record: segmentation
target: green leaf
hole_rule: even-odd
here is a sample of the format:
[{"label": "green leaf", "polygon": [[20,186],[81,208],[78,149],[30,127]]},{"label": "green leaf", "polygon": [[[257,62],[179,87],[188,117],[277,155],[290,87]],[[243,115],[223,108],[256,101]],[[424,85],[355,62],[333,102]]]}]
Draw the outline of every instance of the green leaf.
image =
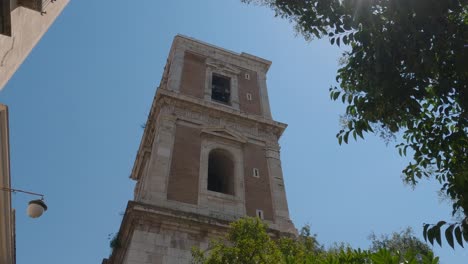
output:
[{"label": "green leaf", "polygon": [[450,225],[445,231],[445,236],[447,241],[450,246],[454,249],[454,245],[453,230],[455,226],[456,225]]},{"label": "green leaf", "polygon": [[433,229],[434,229],[433,227],[429,229],[428,228],[427,235],[428,239],[431,245],[435,244],[434,243],[434,233],[435,233]]},{"label": "green leaf", "polygon": [[436,228],[437,226],[440,230],[440,226],[441,227],[446,224],[446,221],[442,221],[444,220],[440,221],[436,224]]},{"label": "green leaf", "polygon": [[350,131],[346,132],[343,139],[346,144],[348,144],[348,140],[349,134],[351,132],[348,132]]},{"label": "green leaf", "polygon": [[335,91],[337,92],[334,92],[333,96],[333,100],[335,100],[339,97],[340,93],[341,92]]},{"label": "green leaf", "polygon": [[457,226],[454,231],[455,237],[458,243],[461,247],[465,247],[463,245],[462,232],[460,228],[460,226]]},{"label": "green leaf", "polygon": [[427,232],[430,225],[431,224],[424,224],[423,231],[423,237],[426,242],[427,242]]},{"label": "green leaf", "polygon": [[440,247],[441,246],[442,248],[441,234],[440,230],[440,226],[436,225],[434,228],[434,236],[436,240]]},{"label": "green leaf", "polygon": [[358,129],[360,130],[357,130],[357,132],[358,136],[362,138],[363,139],[364,139],[363,135],[362,130]]},{"label": "green leaf", "polygon": [[331,45],[334,45],[335,41],[335,38],[331,38],[330,41]]},{"label": "green leaf", "polygon": [[340,46],[340,38],[338,37],[336,41],[338,46]]},{"label": "green leaf", "polygon": [[468,230],[465,230],[465,226],[462,230],[462,234],[465,241],[466,242],[468,242]]}]

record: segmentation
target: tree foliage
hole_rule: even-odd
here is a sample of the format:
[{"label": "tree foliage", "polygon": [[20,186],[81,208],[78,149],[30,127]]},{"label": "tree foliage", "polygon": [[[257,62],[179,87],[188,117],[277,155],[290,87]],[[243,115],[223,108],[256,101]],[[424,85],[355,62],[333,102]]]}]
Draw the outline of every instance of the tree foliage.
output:
[{"label": "tree foliage", "polygon": [[407,228],[400,232],[395,232],[390,235],[382,235],[378,237],[373,233],[368,237],[371,241],[371,246],[370,250],[373,252],[377,252],[381,249],[386,249],[392,252],[399,252],[403,255],[409,254],[417,256],[429,255],[433,253],[427,244],[421,241],[415,237],[411,228]]},{"label": "tree foliage", "polygon": [[[380,241],[376,239],[372,240],[374,245],[370,250],[352,249],[349,245],[326,250],[317,243],[316,236],[311,236],[309,227],[304,227],[298,237],[285,237],[273,239],[267,234],[267,226],[257,218],[245,218],[233,223],[229,232],[224,240],[213,241],[208,249],[204,251],[197,248],[192,248],[193,263],[198,264],[264,264],[268,263],[289,264],[393,264],[407,263],[412,264],[439,264],[439,258],[435,257],[429,248],[424,248],[422,242],[406,233],[397,238],[393,237]],[[393,248],[386,245],[393,244]]]},{"label": "tree foliage", "polygon": [[345,126],[337,134],[339,143],[348,143],[350,137],[363,138],[365,133],[377,130],[403,134],[397,146],[400,156],[412,155],[412,160],[403,171],[406,182],[416,185],[421,178],[435,178],[441,185],[441,189],[452,201],[452,215],[462,214],[464,219],[454,223],[441,222],[424,226],[424,233],[431,243],[440,241],[441,226],[447,227],[445,233],[448,244],[453,247],[453,237],[463,247],[463,241],[468,242],[468,0],[241,0],[266,5],[275,10],[277,16],[288,19],[295,24],[296,30],[307,38],[328,38],[331,45],[346,46],[341,65],[337,72],[336,80],[340,85],[330,88],[331,100],[340,100],[346,105]]}]

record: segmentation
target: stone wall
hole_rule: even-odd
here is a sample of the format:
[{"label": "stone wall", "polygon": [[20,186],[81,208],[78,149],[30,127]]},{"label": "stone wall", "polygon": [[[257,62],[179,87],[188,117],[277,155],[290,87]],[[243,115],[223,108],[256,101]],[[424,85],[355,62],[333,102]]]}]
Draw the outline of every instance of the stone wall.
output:
[{"label": "stone wall", "polygon": [[185,52],[184,59],[184,63],[183,67],[181,85],[180,89],[181,93],[192,96],[202,99],[204,98],[206,65],[205,64],[205,57],[188,52]]},{"label": "stone wall", "polygon": [[[197,99],[190,96],[162,89],[158,92],[155,113],[146,128],[142,144],[152,144],[147,146],[142,145],[144,152],[140,152],[136,162],[138,169],[132,177],[138,181],[135,193],[135,200],[141,202],[217,218],[228,221],[233,221],[245,215],[256,216],[258,210],[263,211],[265,220],[269,221],[270,227],[285,232],[295,233],[294,225],[290,221],[280,163],[278,139],[285,125],[257,116],[247,115],[239,111],[226,109],[220,106],[215,107],[208,101],[205,105],[198,103]],[[234,158],[235,169],[234,196],[207,190],[208,153],[215,147],[228,151]],[[260,177],[256,178],[252,176],[253,167],[259,169]]]},{"label": "stone wall", "polygon": [[[241,76],[239,79],[239,97],[240,109],[241,111],[249,114],[262,115],[261,103],[260,90],[258,83],[257,72],[245,70],[241,72]],[[250,77],[247,80],[246,75]]]},{"label": "stone wall", "polygon": [[207,248],[211,240],[220,238],[226,233],[228,226],[228,222],[188,213],[182,213],[172,210],[133,202],[129,202],[119,233],[117,237],[119,247],[115,248],[109,258],[104,260],[103,263],[110,264],[190,264],[192,259],[191,252],[191,247],[197,247],[203,249]]},{"label": "stone wall", "polygon": [[[230,78],[231,82],[231,98],[229,104],[223,106],[232,108],[250,114],[262,116],[271,119],[271,115],[266,86],[266,74],[271,62],[245,53],[238,54],[215,46],[179,35],[175,38],[161,83],[161,88],[166,89],[209,101],[211,101],[211,82],[212,74],[218,74]],[[205,84],[200,84],[203,79]],[[203,98],[199,97],[203,94]]]},{"label": "stone wall", "polygon": [[200,135],[200,129],[189,127],[182,125],[177,125],[176,127],[171,166],[168,183],[167,199],[197,205],[198,203],[198,185],[199,179],[200,157],[201,142]]},{"label": "stone wall", "polygon": [[[257,210],[262,210],[264,215],[264,219],[274,222],[272,199],[271,200],[270,177],[265,152],[262,147],[254,144],[249,143],[244,146],[245,181],[245,199],[246,212],[248,216],[255,217],[257,216]],[[253,170],[255,167],[260,172],[258,177],[253,177]]]}]

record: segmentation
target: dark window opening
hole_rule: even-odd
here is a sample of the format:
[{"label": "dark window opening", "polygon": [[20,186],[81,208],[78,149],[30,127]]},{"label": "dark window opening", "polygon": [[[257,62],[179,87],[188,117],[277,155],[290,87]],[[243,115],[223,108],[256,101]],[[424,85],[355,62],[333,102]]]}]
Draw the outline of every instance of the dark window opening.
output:
[{"label": "dark window opening", "polygon": [[219,75],[213,74],[212,77],[212,90],[211,97],[213,100],[227,104],[229,104],[230,100],[230,78]]},{"label": "dark window opening", "polygon": [[264,214],[262,210],[258,210],[257,208],[256,213],[257,211],[257,217],[261,219],[264,219]]},{"label": "dark window opening", "polygon": [[208,190],[222,193],[227,194],[234,195],[234,163],[227,152],[222,150],[217,149],[210,152],[209,156],[208,171]]}]

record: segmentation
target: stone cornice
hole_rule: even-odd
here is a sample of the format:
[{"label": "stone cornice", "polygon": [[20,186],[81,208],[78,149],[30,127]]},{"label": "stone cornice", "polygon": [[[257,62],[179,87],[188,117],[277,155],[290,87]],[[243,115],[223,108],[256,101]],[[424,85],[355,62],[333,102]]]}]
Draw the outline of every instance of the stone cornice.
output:
[{"label": "stone cornice", "polygon": [[167,208],[141,203],[133,201],[129,201],[122,221],[121,226],[116,238],[119,242],[119,247],[114,249],[108,260],[104,263],[113,264],[123,263],[126,253],[125,249],[128,249],[134,230],[139,224],[152,225],[156,226],[164,224],[166,230],[178,230],[181,225],[185,224],[191,228],[197,228],[214,233],[224,234],[229,227],[229,223],[230,222],[214,218],[193,213],[184,212]]},{"label": "stone cornice", "polygon": [[185,103],[187,107],[201,107],[205,108],[207,112],[216,111],[230,117],[242,118],[249,121],[253,121],[261,124],[271,128],[274,130],[275,135],[279,138],[287,127],[287,124],[272,120],[268,119],[258,115],[248,114],[224,105],[219,103],[204,100],[185,95],[168,90],[164,89],[157,89],[156,101],[163,101],[168,104],[172,104],[177,101],[183,103]]},{"label": "stone cornice", "polygon": [[[145,229],[151,226],[159,226],[164,225],[165,230],[178,230],[184,225],[188,227],[192,230],[202,230],[217,235],[221,238],[228,231],[230,222],[212,217],[162,207],[133,201],[129,201],[116,239],[119,241],[119,247],[114,249],[109,259],[105,259],[102,263],[111,264],[122,264],[127,252],[125,250],[129,248],[131,238],[136,227],[143,224]],[[294,237],[294,234],[281,232],[275,229],[268,228],[267,232],[272,238],[287,237]]]},{"label": "stone cornice", "polygon": [[180,48],[200,54],[209,57],[219,57],[220,61],[228,62],[239,67],[255,71],[261,71],[266,73],[271,65],[271,61],[249,54],[244,52],[238,53],[198,40],[193,38],[178,34],[174,39],[173,44],[171,48],[171,53],[176,49]]}]

